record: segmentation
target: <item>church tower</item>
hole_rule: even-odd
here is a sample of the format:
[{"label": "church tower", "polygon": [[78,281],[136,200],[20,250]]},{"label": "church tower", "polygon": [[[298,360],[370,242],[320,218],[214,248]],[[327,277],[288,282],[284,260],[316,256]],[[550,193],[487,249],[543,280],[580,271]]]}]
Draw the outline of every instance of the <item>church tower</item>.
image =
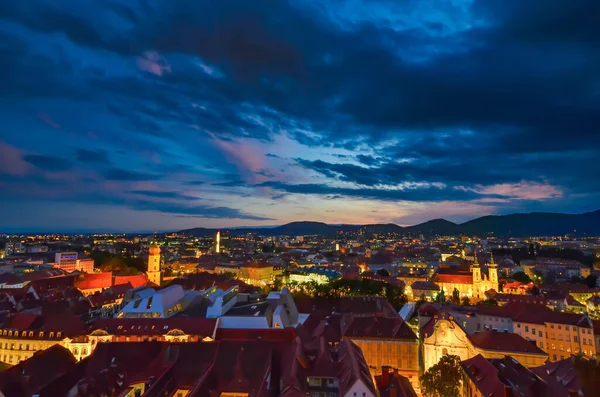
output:
[{"label": "church tower", "polygon": [[161,285],[161,272],[160,268],[161,256],[161,250],[156,241],[153,241],[149,249],[148,259],[147,272],[146,272],[149,282],[159,286]]},{"label": "church tower", "polygon": [[473,284],[477,284],[481,282],[482,281],[481,274],[481,269],[478,262],[477,256],[477,252],[475,249],[474,256],[474,261],[472,267]]},{"label": "church tower", "polygon": [[494,284],[495,285],[494,289],[498,292],[498,271],[496,263],[495,265],[493,254],[491,254],[491,261],[488,268],[489,278],[490,283]]}]

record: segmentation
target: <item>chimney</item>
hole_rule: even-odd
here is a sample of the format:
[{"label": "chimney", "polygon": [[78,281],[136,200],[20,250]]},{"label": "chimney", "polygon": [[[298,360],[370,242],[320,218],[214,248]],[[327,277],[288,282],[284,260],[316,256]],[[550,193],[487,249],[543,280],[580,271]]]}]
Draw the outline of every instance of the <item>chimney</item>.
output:
[{"label": "chimney", "polygon": [[30,375],[24,370],[22,372],[22,376],[21,376],[24,382],[24,383],[28,383],[30,379]]},{"label": "chimney", "polygon": [[390,367],[388,366],[382,366],[382,388],[384,388],[388,386],[389,384],[389,377]]},{"label": "chimney", "polygon": [[389,386],[389,397],[396,397],[398,396],[398,392],[395,381],[394,383]]}]

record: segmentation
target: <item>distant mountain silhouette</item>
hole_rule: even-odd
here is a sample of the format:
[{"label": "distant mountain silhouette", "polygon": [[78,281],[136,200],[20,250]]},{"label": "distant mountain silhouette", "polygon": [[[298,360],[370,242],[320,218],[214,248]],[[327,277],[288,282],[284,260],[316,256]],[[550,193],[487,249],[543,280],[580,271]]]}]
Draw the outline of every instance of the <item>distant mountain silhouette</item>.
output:
[{"label": "distant mountain silhouette", "polygon": [[267,236],[283,236],[315,235],[332,236],[349,232],[357,232],[361,230],[367,233],[381,234],[394,233],[406,235],[414,235],[423,234],[428,236],[435,235],[487,235],[520,237],[531,236],[553,236],[569,234],[584,235],[600,235],[600,210],[592,212],[579,214],[545,213],[521,213],[497,216],[484,216],[461,224],[457,224],[443,219],[435,219],[416,225],[404,228],[394,224],[340,225],[332,225],[320,222],[305,221],[301,222],[294,222],[271,228],[250,228],[214,229],[198,228],[183,230],[178,233],[194,236],[208,236],[214,234],[217,230],[228,231],[233,235],[242,235],[248,233],[255,233]]},{"label": "distant mountain silhouette", "polygon": [[434,219],[417,225],[405,228],[406,232],[423,234],[454,235],[460,233],[459,225],[450,221],[443,219]]}]

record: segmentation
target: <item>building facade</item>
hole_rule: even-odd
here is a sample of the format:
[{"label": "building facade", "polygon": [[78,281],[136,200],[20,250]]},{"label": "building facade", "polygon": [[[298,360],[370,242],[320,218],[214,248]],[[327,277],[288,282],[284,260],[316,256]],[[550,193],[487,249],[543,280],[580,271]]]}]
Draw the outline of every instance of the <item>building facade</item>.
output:
[{"label": "building facade", "polygon": [[444,292],[447,298],[453,295],[454,290],[458,290],[460,297],[466,297],[475,302],[484,300],[486,291],[493,290],[498,291],[498,271],[497,266],[492,257],[492,261],[488,266],[488,276],[482,274],[481,268],[477,260],[477,256],[475,256],[473,265],[471,267],[470,274],[458,272],[453,274],[446,274],[443,272],[438,273],[433,280]]}]

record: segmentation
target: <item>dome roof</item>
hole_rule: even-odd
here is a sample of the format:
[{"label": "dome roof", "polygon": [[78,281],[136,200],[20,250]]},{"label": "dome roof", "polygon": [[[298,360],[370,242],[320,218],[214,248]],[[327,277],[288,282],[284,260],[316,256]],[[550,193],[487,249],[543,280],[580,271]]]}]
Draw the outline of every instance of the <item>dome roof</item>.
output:
[{"label": "dome roof", "polygon": [[159,255],[161,254],[161,250],[159,246],[155,243],[157,242],[153,242],[150,247],[149,250],[149,254],[152,255]]}]

